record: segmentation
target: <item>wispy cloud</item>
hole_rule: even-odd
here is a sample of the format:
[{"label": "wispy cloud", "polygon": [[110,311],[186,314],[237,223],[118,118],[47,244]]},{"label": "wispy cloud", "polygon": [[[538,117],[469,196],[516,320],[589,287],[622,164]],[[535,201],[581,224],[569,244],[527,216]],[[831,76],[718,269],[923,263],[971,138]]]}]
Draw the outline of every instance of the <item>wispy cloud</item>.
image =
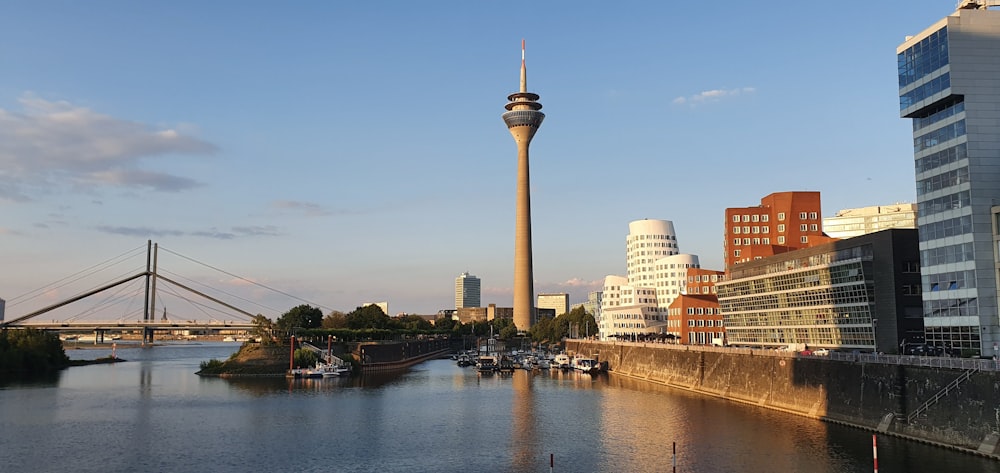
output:
[{"label": "wispy cloud", "polygon": [[240,238],[260,236],[277,236],[282,235],[276,226],[237,226],[228,231],[213,228],[205,230],[191,231],[145,227],[99,226],[95,228],[101,232],[119,235],[148,238],[149,237],[180,237],[189,236],[225,240],[230,240]]},{"label": "wispy cloud", "polygon": [[674,99],[673,103],[679,105],[687,104],[693,106],[704,103],[715,102],[742,95],[746,95],[755,93],[756,89],[752,87],[742,87],[744,88],[706,90],[694,95],[686,97],[681,96]]},{"label": "wispy cloud", "polygon": [[153,157],[174,154],[210,154],[218,151],[215,145],[173,129],[157,129],[149,125],[105,115],[64,101],[49,101],[29,93],[19,97],[20,111],[0,109],[0,199],[17,202],[31,200],[34,195],[49,186],[85,188],[100,184],[173,192],[191,188],[200,185],[195,180],[171,174],[142,170],[139,161]]},{"label": "wispy cloud", "polygon": [[[336,213],[318,204],[309,202],[282,200],[271,203],[273,207],[278,209],[294,211],[303,213],[308,216],[327,216]],[[338,212],[342,214],[347,212]]]}]

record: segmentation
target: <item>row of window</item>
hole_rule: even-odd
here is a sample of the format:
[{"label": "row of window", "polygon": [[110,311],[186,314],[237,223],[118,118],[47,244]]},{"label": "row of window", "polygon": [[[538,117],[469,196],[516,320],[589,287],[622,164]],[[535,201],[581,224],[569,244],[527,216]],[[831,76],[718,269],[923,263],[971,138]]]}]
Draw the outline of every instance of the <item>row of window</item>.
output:
[{"label": "row of window", "polygon": [[750,278],[767,274],[780,273],[800,268],[828,265],[840,262],[858,259],[871,260],[873,256],[873,248],[871,244],[866,244],[824,253],[795,258],[750,268],[732,268],[729,278],[734,279]]},{"label": "row of window", "polygon": [[974,260],[974,253],[973,244],[970,242],[961,244],[939,247],[921,251],[921,261],[923,266],[927,267],[942,264],[956,263]]},{"label": "row of window", "polygon": [[918,196],[946,188],[959,185],[970,181],[969,174],[969,168],[966,166],[946,172],[921,180],[917,181],[917,194]]},{"label": "row of window", "polygon": [[950,317],[979,315],[978,302],[977,298],[971,298],[931,299],[932,300],[924,299],[923,304],[925,317]]},{"label": "row of window", "polygon": [[921,242],[970,233],[972,232],[972,219],[969,215],[938,222],[922,225],[918,234],[919,239]]},{"label": "row of window", "polygon": [[948,36],[947,28],[942,28],[897,55],[897,63],[899,88],[901,89],[926,75],[939,69],[949,63],[948,50]]},{"label": "row of window", "polygon": [[[748,222],[769,222],[769,216],[765,214],[761,215],[750,215],[746,214],[738,215],[733,214],[732,219],[733,223]],[[799,212],[799,220],[818,220],[818,212]],[[780,221],[785,221],[785,213],[780,211],[777,215],[777,219]]]},{"label": "row of window", "polygon": [[967,143],[960,143],[954,146],[928,155],[915,160],[915,169],[917,174],[932,170],[957,161],[967,158]]},{"label": "row of window", "polygon": [[915,133],[936,123],[956,115],[965,111],[964,100],[963,96],[956,96],[953,101],[939,105],[930,111],[924,116],[912,119],[913,131]]},{"label": "row of window", "polygon": [[952,194],[922,202],[918,204],[918,211],[921,216],[927,216],[951,210],[957,210],[971,205],[971,194],[969,190],[965,190]]},{"label": "row of window", "polygon": [[929,291],[933,292],[945,290],[952,290],[976,287],[975,270],[967,270],[965,271],[946,272],[924,275],[922,277],[922,282],[924,286],[929,288]]},{"label": "row of window", "polygon": [[694,319],[688,319],[688,327],[723,327],[723,320],[716,320]]},{"label": "row of window", "polygon": [[944,126],[935,130],[914,138],[914,152],[917,153],[924,150],[959,137],[966,135],[966,124],[964,119],[949,125]]},{"label": "row of window", "polygon": [[930,80],[925,84],[918,87],[900,96],[900,109],[901,111],[935,94],[950,88],[950,73],[945,73],[940,76]]},{"label": "row of window", "polygon": [[792,343],[803,343],[808,345],[850,347],[874,347],[874,329],[870,325],[866,327],[800,328],[727,328],[726,335],[728,342],[732,345],[739,345],[743,344],[752,345],[766,344],[775,345],[786,345]]}]

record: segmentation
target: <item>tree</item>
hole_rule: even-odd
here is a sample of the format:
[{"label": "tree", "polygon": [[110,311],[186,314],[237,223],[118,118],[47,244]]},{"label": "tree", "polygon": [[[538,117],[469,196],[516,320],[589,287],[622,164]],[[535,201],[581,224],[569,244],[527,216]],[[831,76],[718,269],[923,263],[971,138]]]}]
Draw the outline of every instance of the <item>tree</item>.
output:
[{"label": "tree", "polygon": [[303,328],[307,329],[320,327],[323,317],[322,311],[318,308],[302,304],[291,309],[278,318],[276,325],[278,329],[286,333],[292,333],[295,328]]},{"label": "tree", "polygon": [[374,328],[379,329],[389,328],[391,324],[390,318],[385,314],[379,306],[372,304],[366,306],[357,308],[345,316],[348,328],[356,330],[361,329],[370,329]]},{"label": "tree", "polygon": [[275,327],[273,322],[268,318],[261,314],[258,314],[251,319],[254,327],[251,331],[251,335],[255,338],[259,339],[264,344],[270,344],[274,343],[274,331]]},{"label": "tree", "polygon": [[346,315],[340,311],[334,310],[329,314],[323,318],[321,326],[325,329],[340,329],[347,328],[347,322]]},{"label": "tree", "polygon": [[295,350],[293,354],[294,366],[297,367],[310,367],[316,364],[317,358],[316,354],[312,351],[304,348],[300,348]]},{"label": "tree", "polygon": [[461,325],[460,323],[454,320],[450,317],[438,317],[434,322],[434,328],[440,330],[444,331],[448,331],[453,330],[456,324]]}]

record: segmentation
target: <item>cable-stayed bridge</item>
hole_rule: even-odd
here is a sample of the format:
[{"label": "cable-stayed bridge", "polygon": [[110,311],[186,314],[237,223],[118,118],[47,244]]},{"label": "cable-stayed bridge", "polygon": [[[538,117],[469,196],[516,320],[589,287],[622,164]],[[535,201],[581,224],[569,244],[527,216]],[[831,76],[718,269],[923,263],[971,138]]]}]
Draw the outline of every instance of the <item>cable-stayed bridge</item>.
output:
[{"label": "cable-stayed bridge", "polygon": [[[295,296],[187,257],[148,241],[145,245],[104,261],[45,286],[7,301],[6,316],[0,320],[0,328],[35,328],[65,332],[93,331],[97,339],[102,339],[106,332],[117,331],[142,334],[142,342],[152,342],[155,332],[174,331],[196,331],[217,333],[222,330],[252,330],[254,316],[260,314],[272,319],[284,311],[267,306],[245,294],[249,287],[258,296],[262,293],[277,294],[286,299],[318,306]],[[195,265],[202,274],[201,279],[216,278],[211,284],[170,271],[170,264]],[[235,282],[237,287],[229,291],[220,288],[219,274],[225,275],[225,282]],[[12,312],[23,307],[23,315],[11,316]],[[166,266],[159,258],[161,251],[165,257]]]}]

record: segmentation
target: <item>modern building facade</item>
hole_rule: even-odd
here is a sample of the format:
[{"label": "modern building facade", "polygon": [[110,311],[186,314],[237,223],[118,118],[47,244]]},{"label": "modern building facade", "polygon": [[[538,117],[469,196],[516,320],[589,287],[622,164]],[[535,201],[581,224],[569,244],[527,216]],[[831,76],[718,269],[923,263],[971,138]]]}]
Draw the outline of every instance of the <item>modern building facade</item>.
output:
[{"label": "modern building facade", "polygon": [[545,308],[554,309],[556,316],[564,314],[569,312],[569,293],[554,293],[552,294],[539,294],[537,297],[537,301],[536,308],[540,309]]},{"label": "modern building facade", "polygon": [[593,316],[599,324],[601,313],[601,306],[603,295],[603,291],[592,291],[588,293],[588,299],[583,305],[585,312]]},{"label": "modern building facade", "polygon": [[998,278],[992,220],[992,206],[1000,201],[1000,39],[1000,11],[987,11],[987,6],[998,2],[962,1],[957,10],[899,45],[897,51],[900,116],[912,120],[917,197],[924,322],[928,344],[949,344],[989,356],[998,354],[995,346],[1000,340],[1000,311],[998,307]]},{"label": "modern building facade", "polygon": [[829,242],[831,240],[823,234],[820,193],[813,191],[775,192],[761,199],[760,205],[752,207],[727,208],[725,212],[726,223],[724,233],[725,268],[727,271],[735,265],[818,244]]},{"label": "modern building facade", "polygon": [[518,92],[509,95],[506,110],[502,117],[517,144],[518,154],[518,167],[516,191],[515,240],[514,265],[514,322],[518,329],[524,331],[530,329],[534,316],[534,304],[530,202],[529,145],[545,116],[540,110],[542,106],[538,101],[539,95],[527,91],[524,52],[524,43],[522,40],[522,61],[520,73],[520,88]]},{"label": "modern building facade", "polygon": [[481,307],[481,282],[479,278],[466,272],[464,272],[455,279],[455,309],[470,307]]},{"label": "modern building facade", "polygon": [[917,228],[917,205],[913,203],[898,203],[889,205],[846,209],[836,212],[835,217],[824,217],[822,227],[824,233],[831,238],[849,238],[892,228]]},{"label": "modern building facade", "polygon": [[725,272],[699,268],[688,268],[687,273],[687,287],[685,293],[673,300],[668,309],[667,324],[667,333],[673,335],[673,340],[681,344],[706,345],[725,340],[723,319],[717,296],[716,283],[725,280]]},{"label": "modern building facade", "polygon": [[728,273],[728,279],[717,283],[718,299],[723,315],[726,336],[730,345],[776,348],[793,344],[803,344],[808,347],[899,353],[904,343],[923,343],[923,323],[920,292],[920,272],[917,231],[910,229],[892,229],[785,253],[738,265]]},{"label": "modern building facade", "polygon": [[672,221],[644,219],[629,223],[629,233],[626,238],[626,256],[627,276],[609,276],[605,278],[602,294],[601,313],[598,321],[600,339],[615,338],[633,338],[639,335],[666,333],[668,311],[671,303],[685,291],[688,268],[700,268],[698,256],[688,254],[681,254]]}]

